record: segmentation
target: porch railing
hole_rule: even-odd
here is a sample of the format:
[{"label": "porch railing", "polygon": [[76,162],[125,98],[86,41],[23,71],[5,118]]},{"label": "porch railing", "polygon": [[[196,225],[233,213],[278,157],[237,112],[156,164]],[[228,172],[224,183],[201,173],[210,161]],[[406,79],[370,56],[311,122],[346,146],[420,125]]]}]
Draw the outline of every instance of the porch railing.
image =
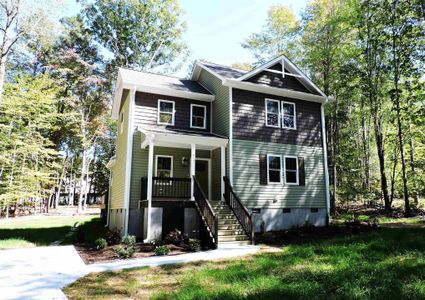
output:
[{"label": "porch railing", "polygon": [[218,245],[218,215],[214,211],[207,198],[202,188],[194,175],[194,197],[201,217],[204,221],[206,226],[207,226],[212,238],[215,249]]},{"label": "porch railing", "polygon": [[250,214],[246,207],[242,203],[238,196],[234,191],[228,178],[224,176],[225,189],[224,196],[225,202],[231,209],[241,225],[245,232],[250,238],[251,241],[254,245],[255,241],[254,218],[253,214]]},{"label": "porch railing", "polygon": [[[177,178],[173,177],[169,178],[165,177],[152,177],[152,198],[166,198],[191,199],[191,178]],[[142,177],[141,182],[141,194],[142,200],[147,200],[147,177]]]}]

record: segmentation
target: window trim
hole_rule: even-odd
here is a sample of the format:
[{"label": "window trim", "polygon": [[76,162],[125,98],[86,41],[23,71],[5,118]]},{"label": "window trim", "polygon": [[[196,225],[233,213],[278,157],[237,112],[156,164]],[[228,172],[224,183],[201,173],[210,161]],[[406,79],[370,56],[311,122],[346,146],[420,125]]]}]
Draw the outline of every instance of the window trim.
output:
[{"label": "window trim", "polygon": [[[285,155],[284,158],[284,179],[285,177],[284,181],[285,185],[299,185],[299,166],[298,157],[296,156],[289,155]],[[286,169],[286,158],[291,158],[296,160],[296,171],[295,169],[296,177],[296,183],[291,182],[287,182]]]},{"label": "window trim", "polygon": [[[175,124],[175,101],[168,100],[158,99],[157,112],[157,124],[159,125],[163,125],[174,126]],[[172,103],[173,107],[172,109],[172,113],[166,112],[161,112],[160,110],[160,106],[161,102],[170,103]],[[172,121],[173,122],[169,123],[160,122],[160,115],[161,113],[170,114],[172,115]]]},{"label": "window trim", "polygon": [[[296,104],[294,102],[282,101],[281,102],[281,108],[280,106],[281,112],[281,119],[282,128],[291,130],[295,130],[297,129],[297,125],[296,108]],[[284,125],[284,116],[285,114],[283,112],[283,104],[289,104],[293,106],[294,110],[294,116],[293,114],[294,120],[294,127],[288,127]]]},{"label": "window trim", "polygon": [[[206,129],[207,120],[207,106],[205,105],[195,104],[191,104],[190,107],[190,128],[201,129]],[[200,107],[204,108],[204,114],[203,127],[195,126],[192,125],[193,119],[193,107]]]},{"label": "window trim", "polygon": [[121,135],[124,131],[124,112],[121,112],[121,116],[120,129],[120,133]]},{"label": "window trim", "polygon": [[171,163],[170,178],[174,177],[173,176],[173,169],[174,171],[173,164],[173,156],[167,155],[155,155],[155,177],[159,176],[158,175],[158,159],[159,157],[166,158],[171,158]]},{"label": "window trim", "polygon": [[[269,98],[265,98],[265,121],[266,127],[279,128],[281,127],[281,104],[279,100]],[[269,125],[267,121],[268,121],[267,115],[268,113],[267,107],[267,103],[268,101],[275,102],[278,104],[278,125]]]},{"label": "window trim", "polygon": [[[282,161],[282,157],[281,155],[273,154],[267,154],[267,184],[281,184],[283,183],[282,178],[282,165],[283,167]],[[269,169],[269,157],[279,157],[280,161],[280,171],[279,182],[270,182]]]}]

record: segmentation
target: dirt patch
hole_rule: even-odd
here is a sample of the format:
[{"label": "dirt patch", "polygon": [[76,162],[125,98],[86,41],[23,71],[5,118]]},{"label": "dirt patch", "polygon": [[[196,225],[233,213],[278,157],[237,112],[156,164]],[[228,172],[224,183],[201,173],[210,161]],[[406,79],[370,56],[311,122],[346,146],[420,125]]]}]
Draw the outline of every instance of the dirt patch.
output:
[{"label": "dirt patch", "polygon": [[[119,245],[109,246],[105,249],[99,250],[94,247],[91,247],[83,244],[79,244],[74,246],[78,252],[80,256],[86,264],[91,264],[101,262],[105,262],[117,260],[121,260],[114,250],[119,247]],[[150,244],[146,244],[138,243],[136,246],[136,251],[131,259],[140,258],[145,258],[149,257],[156,256],[154,250],[154,246]],[[177,255],[187,253],[189,252],[183,248],[173,245],[166,245],[170,250],[168,256],[173,255]]]},{"label": "dirt patch", "polygon": [[277,246],[279,247],[291,244],[301,244],[309,242],[313,240],[333,238],[350,234],[362,234],[371,232],[375,230],[379,230],[379,225],[368,222],[346,222],[345,224],[339,225],[335,225],[324,227],[305,227],[282,231],[274,231],[256,234],[256,243]]}]

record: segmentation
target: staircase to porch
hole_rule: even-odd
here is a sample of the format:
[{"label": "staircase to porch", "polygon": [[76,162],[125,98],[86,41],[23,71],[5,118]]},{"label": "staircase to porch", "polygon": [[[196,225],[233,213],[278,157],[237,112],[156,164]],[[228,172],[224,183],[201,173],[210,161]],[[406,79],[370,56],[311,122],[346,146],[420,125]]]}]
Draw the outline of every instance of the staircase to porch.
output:
[{"label": "staircase to porch", "polygon": [[225,185],[224,201],[209,201],[195,177],[193,177],[194,181],[194,196],[196,205],[205,230],[212,245],[216,248],[221,246],[236,245],[246,245],[254,243],[253,215],[249,213],[234,191],[229,181],[226,177],[223,178]]}]

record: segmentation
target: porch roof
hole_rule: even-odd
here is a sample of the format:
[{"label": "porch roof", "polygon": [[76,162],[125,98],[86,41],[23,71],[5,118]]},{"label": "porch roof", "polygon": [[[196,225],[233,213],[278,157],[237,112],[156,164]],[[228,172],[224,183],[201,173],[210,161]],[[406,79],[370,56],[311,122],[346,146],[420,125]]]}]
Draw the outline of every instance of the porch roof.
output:
[{"label": "porch roof", "polygon": [[149,145],[149,141],[153,141],[155,146],[182,148],[191,148],[191,144],[195,144],[197,149],[204,150],[212,150],[223,146],[227,146],[228,140],[227,138],[210,132],[188,131],[186,130],[170,129],[158,127],[138,127],[137,130],[142,134],[141,144],[141,148],[145,148]]}]

